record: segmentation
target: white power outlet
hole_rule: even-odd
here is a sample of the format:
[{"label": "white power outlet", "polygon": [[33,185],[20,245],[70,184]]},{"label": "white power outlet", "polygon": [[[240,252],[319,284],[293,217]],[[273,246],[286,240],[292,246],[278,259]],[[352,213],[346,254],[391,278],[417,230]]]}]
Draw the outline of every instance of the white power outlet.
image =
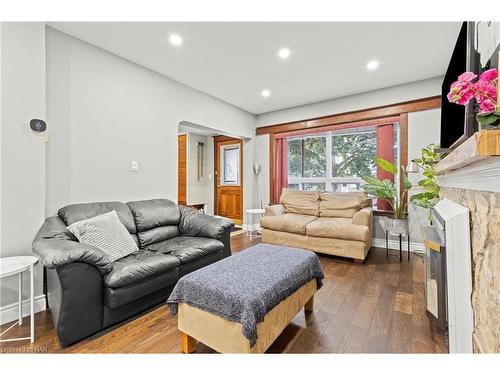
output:
[{"label": "white power outlet", "polygon": [[130,170],[133,172],[137,172],[139,170],[139,166],[138,161],[131,161],[131,165]]}]

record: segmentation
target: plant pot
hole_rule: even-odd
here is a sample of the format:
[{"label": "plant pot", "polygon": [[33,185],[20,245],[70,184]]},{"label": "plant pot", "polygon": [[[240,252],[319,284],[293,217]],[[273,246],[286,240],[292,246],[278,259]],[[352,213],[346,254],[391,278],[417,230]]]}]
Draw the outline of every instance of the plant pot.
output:
[{"label": "plant pot", "polygon": [[500,129],[500,117],[498,120],[491,124],[482,124],[479,122],[478,121],[479,129],[480,130],[496,130]]},{"label": "plant pot", "polygon": [[406,219],[401,219],[387,218],[386,224],[386,228],[389,232],[391,234],[400,235],[398,234],[405,235],[408,233],[408,220]]}]

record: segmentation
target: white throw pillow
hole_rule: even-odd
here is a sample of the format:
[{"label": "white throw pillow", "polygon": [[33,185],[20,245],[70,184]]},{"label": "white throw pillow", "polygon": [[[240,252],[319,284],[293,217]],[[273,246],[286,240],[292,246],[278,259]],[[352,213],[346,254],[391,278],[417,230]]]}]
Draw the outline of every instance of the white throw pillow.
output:
[{"label": "white throw pillow", "polygon": [[77,237],[80,242],[98,248],[108,255],[111,261],[122,258],[138,250],[138,248],[125,226],[121,222],[115,210],[107,213],[73,223],[66,228]]}]

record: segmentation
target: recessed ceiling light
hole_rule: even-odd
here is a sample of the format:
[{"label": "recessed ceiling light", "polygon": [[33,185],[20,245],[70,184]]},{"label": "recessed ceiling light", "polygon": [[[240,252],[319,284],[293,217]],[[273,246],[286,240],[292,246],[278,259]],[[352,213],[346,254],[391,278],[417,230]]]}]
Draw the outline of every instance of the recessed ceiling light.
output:
[{"label": "recessed ceiling light", "polygon": [[182,37],[177,34],[171,34],[169,37],[169,41],[172,45],[177,46],[183,45],[182,44],[183,40]]},{"label": "recessed ceiling light", "polygon": [[270,94],[271,94],[269,90],[265,89],[261,91],[261,95],[262,97],[266,97],[266,98],[270,96]]},{"label": "recessed ceiling light", "polygon": [[378,68],[379,64],[380,63],[376,60],[372,60],[367,63],[366,68],[369,70],[374,70]]},{"label": "recessed ceiling light", "polygon": [[283,48],[278,51],[278,56],[282,59],[287,59],[290,55],[291,53],[289,49],[287,48]]}]

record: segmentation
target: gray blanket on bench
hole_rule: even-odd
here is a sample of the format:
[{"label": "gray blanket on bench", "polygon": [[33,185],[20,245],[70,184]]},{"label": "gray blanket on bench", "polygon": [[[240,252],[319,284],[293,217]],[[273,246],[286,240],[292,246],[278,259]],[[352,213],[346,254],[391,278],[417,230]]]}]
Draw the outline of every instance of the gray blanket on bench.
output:
[{"label": "gray blanket on bench", "polygon": [[177,313],[177,303],[182,302],[217,315],[227,320],[241,323],[243,334],[250,341],[250,345],[254,346],[257,339],[257,324],[263,321],[265,314],[312,279],[316,279],[318,290],[322,284],[323,275],[318,257],[311,251],[267,244],[260,244],[186,275],[180,279],[168,299],[167,303],[173,316]]}]

